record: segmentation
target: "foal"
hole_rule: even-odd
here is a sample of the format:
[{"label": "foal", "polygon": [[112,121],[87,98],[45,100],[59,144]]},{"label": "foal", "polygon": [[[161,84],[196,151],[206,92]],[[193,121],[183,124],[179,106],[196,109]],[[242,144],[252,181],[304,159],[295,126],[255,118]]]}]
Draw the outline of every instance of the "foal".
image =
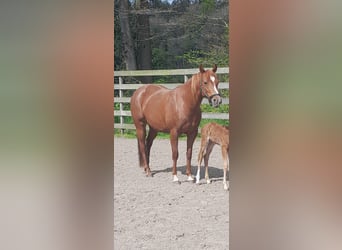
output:
[{"label": "foal", "polygon": [[208,162],[210,154],[215,144],[217,144],[221,146],[223,160],[224,162],[224,175],[223,179],[224,189],[227,190],[228,188],[226,178],[227,172],[229,165],[229,158],[228,154],[229,146],[229,130],[227,126],[223,126],[213,122],[205,125],[201,130],[201,145],[198,157],[198,168],[196,178],[196,183],[199,184],[200,174],[200,169],[203,157],[204,157],[205,169],[205,178],[208,183],[210,183],[208,172]]}]

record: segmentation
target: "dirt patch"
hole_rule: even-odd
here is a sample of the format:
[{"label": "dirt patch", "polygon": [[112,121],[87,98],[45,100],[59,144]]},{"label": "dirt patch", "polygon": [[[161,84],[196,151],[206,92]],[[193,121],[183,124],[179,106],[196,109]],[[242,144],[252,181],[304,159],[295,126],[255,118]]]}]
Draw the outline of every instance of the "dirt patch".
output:
[{"label": "dirt patch", "polygon": [[[229,249],[229,193],[223,189],[222,179],[223,175],[223,165],[220,147],[215,145],[209,161],[209,175],[212,180],[212,184],[206,184],[204,178],[204,168],[201,169],[201,181],[200,186],[186,181],[185,168],[186,159],[185,155],[186,141],[182,140],[179,143],[178,177],[181,182],[177,184],[172,182],[171,164],[172,164],[170,140],[155,140],[151,150],[151,170],[154,177],[145,177],[143,170],[138,165],[137,143],[135,139],[114,138],[114,249],[217,249]],[[197,169],[196,163],[200,140],[196,139],[193,150],[192,165],[192,172],[195,176]]]}]

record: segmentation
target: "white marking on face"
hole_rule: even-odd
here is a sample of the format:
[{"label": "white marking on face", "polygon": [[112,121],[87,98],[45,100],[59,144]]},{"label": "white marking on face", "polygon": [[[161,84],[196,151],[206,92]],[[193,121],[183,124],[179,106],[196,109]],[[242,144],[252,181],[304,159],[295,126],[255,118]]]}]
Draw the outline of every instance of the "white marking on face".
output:
[{"label": "white marking on face", "polygon": [[216,85],[214,85],[214,89],[216,94],[219,94],[218,89],[217,91]]},{"label": "white marking on face", "polygon": [[215,84],[214,85],[215,94],[219,94],[219,93],[216,87],[215,82],[216,79],[215,76],[210,76],[211,81]]}]

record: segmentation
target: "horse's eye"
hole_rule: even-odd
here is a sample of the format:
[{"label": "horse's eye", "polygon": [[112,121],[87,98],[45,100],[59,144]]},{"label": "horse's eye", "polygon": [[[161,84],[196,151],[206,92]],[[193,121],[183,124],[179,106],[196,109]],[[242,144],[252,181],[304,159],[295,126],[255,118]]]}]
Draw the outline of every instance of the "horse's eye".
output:
[{"label": "horse's eye", "polygon": [[207,82],[204,82],[204,84],[207,84]]}]

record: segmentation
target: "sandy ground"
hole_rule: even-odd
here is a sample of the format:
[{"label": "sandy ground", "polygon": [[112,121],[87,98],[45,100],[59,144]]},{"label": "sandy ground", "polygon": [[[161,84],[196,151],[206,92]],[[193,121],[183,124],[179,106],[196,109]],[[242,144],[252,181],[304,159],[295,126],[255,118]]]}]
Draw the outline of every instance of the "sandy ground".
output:
[{"label": "sandy ground", "polygon": [[[186,160],[185,156],[186,140],[179,140],[178,178],[181,184],[173,183],[171,169],[172,164],[171,151],[169,140],[155,140],[151,152],[151,170],[154,177],[146,177],[143,173],[143,169],[139,168],[138,163],[137,144],[136,139],[127,139],[115,137],[114,142],[114,249],[197,249],[213,249],[217,250],[229,248],[229,192],[224,190],[222,182],[223,172],[223,163],[220,148],[215,146],[209,161],[209,175],[212,180],[212,184],[206,184],[204,178],[204,168],[201,169],[201,181],[200,185],[186,181],[185,168]],[[192,162],[192,172],[194,176],[197,170],[196,163],[200,142],[198,138],[194,144]]]}]

